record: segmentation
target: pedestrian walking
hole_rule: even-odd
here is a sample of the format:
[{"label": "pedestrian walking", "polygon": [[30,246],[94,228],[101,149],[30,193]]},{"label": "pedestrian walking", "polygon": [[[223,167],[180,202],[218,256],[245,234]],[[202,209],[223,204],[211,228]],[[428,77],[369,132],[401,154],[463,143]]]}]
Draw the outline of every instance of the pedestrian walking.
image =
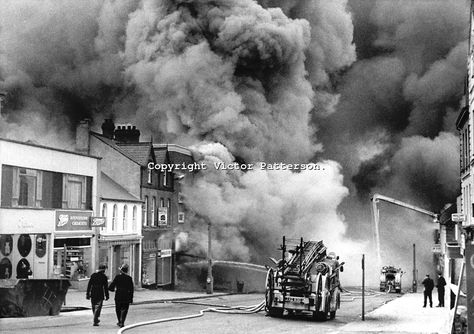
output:
[{"label": "pedestrian walking", "polygon": [[444,298],[446,282],[444,278],[440,272],[438,275],[437,287],[438,293],[438,299],[439,303],[437,307],[444,307]]},{"label": "pedestrian walking", "polygon": [[133,304],[133,299],[134,287],[132,278],[128,274],[129,268],[128,264],[122,264],[119,269],[121,274],[116,275],[109,287],[109,291],[115,291],[115,304],[116,314],[118,322],[117,325],[120,327],[124,327],[124,325],[130,304]]},{"label": "pedestrian walking", "polygon": [[426,276],[422,282],[422,283],[424,286],[424,306],[422,307],[426,307],[427,303],[427,299],[429,299],[430,307],[432,307],[432,291],[434,288],[434,281],[430,278],[429,274],[426,274]]},{"label": "pedestrian walking", "polygon": [[94,316],[93,321],[93,326],[99,326],[101,310],[103,305],[103,301],[109,299],[108,282],[107,276],[105,275],[106,265],[100,265],[98,271],[92,274],[88,283],[86,295],[86,298],[91,300],[92,311]]}]

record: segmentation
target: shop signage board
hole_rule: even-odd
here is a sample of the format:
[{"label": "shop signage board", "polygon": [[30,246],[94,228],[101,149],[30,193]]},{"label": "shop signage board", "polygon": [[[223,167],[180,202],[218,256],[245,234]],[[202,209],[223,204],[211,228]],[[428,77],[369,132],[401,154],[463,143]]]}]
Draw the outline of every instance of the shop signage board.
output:
[{"label": "shop signage board", "polygon": [[454,222],[464,222],[466,219],[464,214],[460,213],[453,213],[451,217],[451,220]]},{"label": "shop signage board", "polygon": [[442,253],[441,250],[441,246],[440,244],[436,244],[432,246],[432,253],[436,254],[440,254]]},{"label": "shop signage board", "polygon": [[91,217],[91,228],[96,227],[105,227],[106,225],[106,218],[104,217]]},{"label": "shop signage board", "polygon": [[90,223],[90,219],[93,213],[89,211],[76,211],[60,210],[56,210],[55,231],[62,231],[91,230]]},{"label": "shop signage board", "polygon": [[171,257],[172,253],[172,250],[170,249],[162,249],[158,251],[159,253],[158,252],[159,257]]}]

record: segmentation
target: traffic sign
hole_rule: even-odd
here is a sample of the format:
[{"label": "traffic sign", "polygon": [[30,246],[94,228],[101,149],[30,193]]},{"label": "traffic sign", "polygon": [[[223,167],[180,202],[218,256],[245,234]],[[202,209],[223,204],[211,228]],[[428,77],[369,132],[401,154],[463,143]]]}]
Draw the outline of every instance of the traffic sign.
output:
[{"label": "traffic sign", "polygon": [[462,222],[466,221],[466,218],[464,214],[460,213],[453,213],[451,217],[451,220],[454,222]]}]

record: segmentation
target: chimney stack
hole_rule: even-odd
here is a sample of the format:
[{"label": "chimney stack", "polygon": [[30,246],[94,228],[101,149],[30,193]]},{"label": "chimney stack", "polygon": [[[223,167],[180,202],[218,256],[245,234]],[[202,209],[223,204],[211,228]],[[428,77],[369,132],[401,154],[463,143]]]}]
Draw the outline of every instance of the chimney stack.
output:
[{"label": "chimney stack", "polygon": [[104,122],[101,127],[102,128],[103,136],[108,137],[106,138],[113,139],[114,137],[114,133],[115,127],[114,123],[112,119],[105,119]]},{"label": "chimney stack", "polygon": [[137,126],[127,125],[119,125],[115,131],[114,133],[115,139],[117,142],[126,143],[139,143],[140,133],[140,131],[135,127]]},{"label": "chimney stack", "polygon": [[89,131],[90,133],[90,121],[89,119],[88,119],[81,120],[76,129],[76,151],[80,153],[87,154],[89,154],[90,142]]}]

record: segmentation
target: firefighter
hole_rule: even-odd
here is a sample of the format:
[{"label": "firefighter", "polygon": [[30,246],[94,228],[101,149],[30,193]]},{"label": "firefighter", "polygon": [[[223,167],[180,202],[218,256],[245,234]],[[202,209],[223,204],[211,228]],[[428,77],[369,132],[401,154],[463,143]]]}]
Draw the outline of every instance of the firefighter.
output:
[{"label": "firefighter", "polygon": [[438,275],[437,287],[438,293],[438,299],[439,303],[437,307],[444,307],[444,297],[446,282],[444,278],[440,272]]},{"label": "firefighter", "polygon": [[427,298],[428,298],[430,303],[430,307],[432,307],[432,291],[434,288],[434,283],[432,279],[430,278],[429,274],[426,274],[426,276],[422,283],[424,286],[424,306],[422,307],[426,307],[427,303]]}]

